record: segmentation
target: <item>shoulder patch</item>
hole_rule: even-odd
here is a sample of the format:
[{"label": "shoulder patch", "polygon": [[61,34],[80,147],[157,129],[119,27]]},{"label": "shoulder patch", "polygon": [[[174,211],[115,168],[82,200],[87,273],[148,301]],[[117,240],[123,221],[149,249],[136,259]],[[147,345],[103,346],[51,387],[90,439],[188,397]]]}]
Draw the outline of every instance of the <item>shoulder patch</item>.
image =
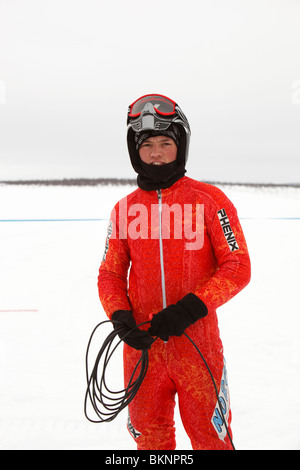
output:
[{"label": "shoulder patch", "polygon": [[109,240],[113,232],[113,223],[110,219],[107,231],[107,236],[106,241],[105,248],[102,261],[105,261],[107,252],[108,252],[109,242]]}]

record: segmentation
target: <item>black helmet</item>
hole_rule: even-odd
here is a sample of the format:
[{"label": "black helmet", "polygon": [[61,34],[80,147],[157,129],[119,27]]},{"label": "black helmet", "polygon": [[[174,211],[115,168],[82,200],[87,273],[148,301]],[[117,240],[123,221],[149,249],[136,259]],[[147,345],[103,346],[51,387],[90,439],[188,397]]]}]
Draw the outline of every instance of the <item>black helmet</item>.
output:
[{"label": "black helmet", "polygon": [[127,121],[127,141],[128,149],[132,165],[136,172],[140,173],[140,161],[138,149],[138,142],[141,136],[144,132],[154,135],[169,135],[176,127],[178,136],[177,143],[178,150],[177,157],[177,166],[185,172],[185,167],[188,157],[189,145],[191,132],[188,120],[177,103],[165,96],[158,94],[149,94],[141,97],[132,103],[128,108]]}]

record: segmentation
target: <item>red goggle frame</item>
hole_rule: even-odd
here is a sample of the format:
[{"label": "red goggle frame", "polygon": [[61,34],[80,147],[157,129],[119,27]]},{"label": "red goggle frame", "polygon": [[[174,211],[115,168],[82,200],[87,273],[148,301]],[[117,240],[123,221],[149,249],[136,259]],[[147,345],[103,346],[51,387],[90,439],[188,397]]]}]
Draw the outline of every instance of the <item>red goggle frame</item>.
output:
[{"label": "red goggle frame", "polygon": [[176,103],[172,100],[165,96],[157,94],[148,94],[150,95],[145,95],[141,97],[134,102],[129,106],[129,111],[128,116],[134,118],[138,117],[141,113],[147,103],[151,103],[155,110],[159,115],[165,116],[169,116],[175,114]]}]

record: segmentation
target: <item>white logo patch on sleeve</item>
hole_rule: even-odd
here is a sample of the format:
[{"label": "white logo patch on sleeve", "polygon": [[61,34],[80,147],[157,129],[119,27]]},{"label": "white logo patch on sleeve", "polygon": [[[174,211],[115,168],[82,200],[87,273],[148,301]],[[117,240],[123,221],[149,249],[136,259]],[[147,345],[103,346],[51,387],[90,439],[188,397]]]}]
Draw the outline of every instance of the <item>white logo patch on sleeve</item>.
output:
[{"label": "white logo patch on sleeve", "polygon": [[234,234],[231,227],[227,214],[224,208],[220,210],[219,209],[218,214],[219,220],[226,240],[231,252],[235,251],[239,249],[239,247]]}]

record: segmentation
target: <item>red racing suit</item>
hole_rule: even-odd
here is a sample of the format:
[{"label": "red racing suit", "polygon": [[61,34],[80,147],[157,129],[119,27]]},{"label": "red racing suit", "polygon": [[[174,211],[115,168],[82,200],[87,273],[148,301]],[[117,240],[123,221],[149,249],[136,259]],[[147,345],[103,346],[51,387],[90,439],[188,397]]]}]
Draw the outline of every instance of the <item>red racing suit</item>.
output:
[{"label": "red racing suit", "polygon": [[[219,333],[216,309],[229,300],[245,287],[250,279],[250,261],[246,243],[235,207],[221,190],[214,186],[196,181],[185,176],[168,188],[157,191],[144,191],[139,188],[117,203],[112,212],[103,260],[100,267],[98,281],[99,297],[109,319],[116,310],[131,310],[137,324],[149,321],[149,315],[157,313],[167,306],[175,303],[189,293],[197,295],[207,306],[208,315],[187,328],[186,332],[201,351],[214,377],[230,432],[231,413],[226,371],[222,344]],[[230,449],[230,444],[221,416],[212,380],[200,355],[186,336],[171,336],[167,344],[158,338],[149,351],[149,369],[140,389],[129,407],[129,429],[136,441],[138,449],[166,450],[175,449],[174,406],[177,392],[181,419],[194,449]],[[141,353],[124,344],[124,369],[125,387],[128,382]],[[140,327],[146,330],[151,325],[147,324]]]}]

